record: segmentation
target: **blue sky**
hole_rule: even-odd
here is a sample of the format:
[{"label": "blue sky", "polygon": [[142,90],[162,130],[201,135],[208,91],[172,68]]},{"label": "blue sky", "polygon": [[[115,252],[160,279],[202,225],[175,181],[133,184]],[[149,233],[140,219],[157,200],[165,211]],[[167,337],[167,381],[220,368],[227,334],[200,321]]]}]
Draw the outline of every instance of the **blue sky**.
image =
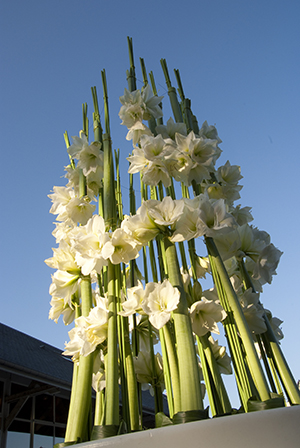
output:
[{"label": "blue sky", "polygon": [[132,36],[139,88],[142,84],[138,57],[144,57],[148,72],[153,70],[160,96],[167,94],[159,59],[166,58],[174,86],[173,68],[179,68],[185,93],[192,101],[192,108],[200,124],[205,120],[216,125],[223,143],[220,163],[230,162],[241,166],[244,186],[239,203],[252,207],[255,226],[270,233],[273,244],[284,252],[272,284],[265,287],[261,299],[264,305],[284,322],[282,347],[296,379],[300,378],[298,309],[299,305],[298,269],[299,259],[299,145],[300,137],[299,36],[300,2],[288,0],[243,2],[232,0],[147,1],[55,0],[11,0],[1,4],[1,90],[0,107],[2,172],[1,177],[2,201],[1,236],[1,322],[56,346],[63,347],[69,328],[48,320],[49,302],[50,269],[43,262],[50,257],[55,241],[52,235],[54,216],[49,214],[50,201],[47,196],[54,185],[64,185],[63,167],[69,162],[62,135],[66,129],[70,135],[77,135],[82,126],[81,104],[87,101],[91,119],[92,107],[91,86],[97,86],[100,101],[102,97],[101,70],[106,69],[109,97],[113,146],[120,147],[123,161],[122,184],[127,189],[126,158],[132,147],[125,140],[126,131],[120,124],[118,113],[120,106],[119,99],[126,86],[126,71],[128,67],[127,36]]}]

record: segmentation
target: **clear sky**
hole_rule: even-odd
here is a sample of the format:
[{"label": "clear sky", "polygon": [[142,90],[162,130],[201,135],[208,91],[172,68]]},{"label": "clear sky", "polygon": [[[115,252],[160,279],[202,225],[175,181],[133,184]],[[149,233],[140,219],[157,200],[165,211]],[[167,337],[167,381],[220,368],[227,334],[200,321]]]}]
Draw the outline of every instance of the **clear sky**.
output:
[{"label": "clear sky", "polygon": [[63,347],[69,329],[48,319],[50,297],[48,293],[52,270],[44,264],[44,259],[50,258],[55,241],[52,235],[54,216],[49,214],[51,202],[47,196],[54,185],[65,185],[63,167],[69,163],[63,137],[65,129],[71,135],[77,135],[82,126],[81,104],[87,101],[91,119],[92,107],[91,86],[97,86],[100,100],[102,96],[101,69],[106,68],[109,96],[113,145],[121,149],[123,163],[122,182],[125,191],[128,183],[126,158],[132,146],[125,141],[126,129],[120,125],[118,114],[120,106],[119,99],[126,86],[126,70],[129,66],[127,48],[127,36],[132,36],[139,87],[143,86],[138,57],[144,57],[148,72],[153,70],[160,95],[168,97],[159,59],[166,58],[174,86],[173,68],[179,68],[185,93],[192,101],[192,108],[200,124],[205,120],[217,126],[223,152],[218,164],[228,161],[241,166],[244,186],[239,203],[252,207],[255,226],[270,233],[273,244],[284,252],[272,284],[265,286],[260,301],[284,322],[282,347],[296,379],[300,379],[299,334],[299,234],[300,90],[299,83],[300,3],[295,0],[253,0],[248,2],[237,0],[189,0],[183,1],[103,0],[10,0],[1,4],[0,32],[1,40],[1,91],[0,106],[2,174],[0,178],[2,194],[0,275],[1,279],[1,322],[58,347]]}]

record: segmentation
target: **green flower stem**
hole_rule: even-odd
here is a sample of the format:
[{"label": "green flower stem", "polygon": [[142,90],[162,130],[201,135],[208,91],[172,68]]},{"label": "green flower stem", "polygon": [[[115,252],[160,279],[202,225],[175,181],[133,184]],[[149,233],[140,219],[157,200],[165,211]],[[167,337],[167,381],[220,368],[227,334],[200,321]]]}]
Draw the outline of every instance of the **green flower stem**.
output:
[{"label": "green flower stem", "polygon": [[[67,131],[65,131],[64,135],[65,145],[66,143],[66,148],[68,149],[70,145],[70,143]],[[70,164],[72,169],[75,169],[75,163],[71,156],[69,154]]]},{"label": "green flower stem", "polygon": [[106,398],[107,396],[106,406],[105,425],[119,425],[119,401],[118,372],[117,332],[116,298],[115,283],[115,266],[108,260],[108,286],[107,290],[108,304],[108,309],[109,313],[108,318],[108,330],[107,339],[108,343],[107,350],[106,383]]},{"label": "green flower stem", "polygon": [[[155,82],[153,73],[152,70],[149,74],[151,84],[153,93],[155,95],[157,95],[157,91]],[[157,119],[157,124],[159,125],[163,125],[163,119],[164,118],[160,117],[158,118]],[[161,108],[162,110],[162,103],[159,103],[159,105]]]},{"label": "green flower stem", "polygon": [[97,142],[102,142],[102,134],[103,132],[100,119],[99,106],[98,104],[97,91],[95,86],[91,88],[93,100],[94,109],[93,118],[93,122],[94,140]]},{"label": "green flower stem", "polygon": [[117,179],[116,186],[116,196],[119,221],[123,221],[123,212],[122,195],[120,179],[119,158],[120,160],[120,150],[118,149],[115,153],[116,173],[116,181]]},{"label": "green flower stem", "polygon": [[102,390],[96,392],[96,400],[95,409],[94,424],[95,426],[99,426],[103,424],[104,407],[105,403],[104,390]]},{"label": "green flower stem", "polygon": [[254,336],[256,336],[256,340],[259,346],[260,351],[262,360],[265,368],[270,386],[273,393],[278,393],[278,392],[275,385],[271,370],[269,365],[268,362],[263,344],[261,339],[261,335],[258,334]]},{"label": "green flower stem", "polygon": [[171,380],[171,376],[168,356],[163,329],[160,329],[159,332],[163,362],[163,370],[165,385],[166,388],[168,405],[170,418],[172,418],[174,414],[174,407],[173,394]]},{"label": "green flower stem", "polygon": [[169,367],[171,384],[172,384],[173,397],[174,413],[180,412],[181,408],[181,397],[180,388],[179,369],[177,356],[175,348],[175,344],[171,336],[168,324],[166,324],[160,331],[160,336],[163,331],[163,338],[167,352],[167,356]]},{"label": "green flower stem", "polygon": [[200,339],[197,335],[196,337],[198,348],[199,353],[201,361],[202,372],[208,398],[212,415],[213,416],[217,415],[217,411],[214,396],[212,389],[212,385],[210,380],[207,361],[205,355]]},{"label": "green flower stem", "polygon": [[[122,416],[124,421],[126,422],[127,428],[130,428],[129,405],[128,402],[127,383],[126,362],[126,344],[125,340],[126,338],[125,334],[126,322],[127,324],[126,318],[118,314],[121,310],[121,305],[120,300],[117,300],[117,325],[118,333],[119,355],[119,364],[121,385],[122,401]],[[116,268],[116,272],[119,278],[118,283],[116,283],[117,296],[120,297],[121,272],[120,265]],[[124,280],[125,273],[122,277],[123,283],[125,283]],[[123,266],[123,271],[125,271],[125,266]]]},{"label": "green flower stem", "polygon": [[[105,425],[113,425],[117,426],[119,423],[119,401],[118,370],[118,340],[117,333],[116,294],[116,282],[117,276],[115,272],[115,267],[109,260],[106,273],[107,277],[108,319],[107,348],[106,371],[106,395],[105,418]],[[104,218],[107,231],[116,229],[116,212],[115,189],[115,182],[113,161],[110,134],[109,118],[108,99],[105,71],[101,71],[102,80],[104,105],[105,133],[103,137],[104,165],[103,196],[103,200]]]},{"label": "green flower stem", "polygon": [[87,114],[87,103],[83,103],[82,106],[83,124],[83,131],[87,138],[88,139],[89,137],[89,133],[88,135],[89,129],[89,122]]},{"label": "green flower stem", "polygon": [[283,354],[267,317],[265,317],[265,321],[267,328],[267,332],[263,334],[263,338],[268,339],[272,355],[273,360],[282,383],[291,404],[300,404],[300,393],[292,374]]},{"label": "green flower stem", "polygon": [[[129,336],[128,323],[128,319],[126,319],[125,340],[125,354],[126,374],[127,382],[128,398],[128,402],[130,421],[130,427],[131,431],[135,431],[139,430],[139,406],[138,391],[136,377],[135,373],[132,353],[130,343]],[[122,319],[125,321],[125,318]]]},{"label": "green flower stem", "polygon": [[176,122],[183,122],[183,118],[181,108],[177,98],[176,89],[172,87],[168,71],[167,64],[165,59],[161,59],[161,64],[164,74],[166,82],[168,89],[168,93],[174,117]]},{"label": "green flower stem", "polygon": [[[155,408],[155,413],[162,411],[163,411],[163,408],[162,393],[160,385],[155,381],[153,385],[154,394]],[[153,336],[152,327],[150,322],[148,318],[149,345],[150,349],[151,364],[152,368],[152,372],[155,372],[155,358],[154,351]],[[146,248],[147,247],[143,246],[143,258],[144,274],[145,284],[149,283],[148,282],[148,272],[147,265]],[[166,360],[166,369],[168,368],[168,364]],[[164,369],[164,373],[165,375],[165,371]],[[164,366],[165,368],[165,363]],[[165,381],[166,383],[166,378]]]},{"label": "green flower stem", "polygon": [[131,92],[136,90],[136,79],[134,62],[133,49],[132,38],[128,37],[127,36],[128,45],[129,57],[130,65],[130,69],[127,73],[128,90]]},{"label": "green flower stem", "polygon": [[173,286],[179,290],[180,294],[180,301],[176,310],[174,310],[173,314],[179,370],[181,401],[181,411],[198,410],[202,410],[203,408],[201,393],[199,373],[190,319],[188,312],[186,297],[182,282],[182,278],[179,267],[175,245],[168,240],[165,236],[164,241],[165,251],[168,268],[169,280]]},{"label": "green flower stem", "polygon": [[231,413],[232,407],[228,395],[223,382],[217,362],[213,354],[210,342],[208,338],[208,334],[199,338],[209,367],[210,371],[220,403],[221,404],[223,413]]},{"label": "green flower stem", "polygon": [[265,401],[270,399],[270,395],[267,383],[262,370],[254,345],[252,337],[237,297],[234,291],[231,283],[221,258],[214,243],[212,238],[206,236],[205,240],[209,254],[213,259],[228,299],[231,308],[233,312],[235,321],[242,339],[253,380],[255,381],[256,387],[259,393],[261,401]]},{"label": "green flower stem", "polygon": [[[92,373],[94,357],[92,352],[89,356],[80,356],[77,377],[75,394],[72,393],[69,411],[65,438],[65,442],[75,441],[79,438],[81,441],[85,441],[85,435],[89,432],[87,428],[91,404]],[[83,316],[88,316],[89,313],[92,306],[92,293],[90,276],[83,276],[81,282],[81,298],[82,302],[81,311]]]},{"label": "green flower stem", "polygon": [[[111,148],[111,141],[109,135],[105,134],[103,136],[104,158],[104,184],[103,195],[104,213],[104,217],[106,225],[106,228],[114,230],[116,225],[116,211],[115,190],[113,170],[113,162]],[[108,170],[108,176],[106,174]]]},{"label": "green flower stem", "polygon": [[[262,338],[265,346],[269,346],[270,350],[269,354],[273,361],[287,395],[292,405],[293,404],[300,404],[300,393],[294,378],[290,369],[282,352],[276,337],[274,333],[269,320],[264,312],[264,320],[267,328],[266,332],[262,334]],[[239,261],[239,265],[245,284],[246,288],[252,288],[253,292],[255,292],[254,286],[248,272],[246,268],[243,260]]]},{"label": "green flower stem", "polygon": [[214,281],[217,289],[219,298],[222,305],[227,314],[226,320],[221,321],[224,327],[233,364],[239,393],[245,412],[248,412],[248,401],[253,395],[247,371],[244,356],[244,351],[242,351],[242,343],[237,333],[237,330],[232,311],[228,302],[227,296],[215,265],[214,259],[209,254],[210,263]]}]

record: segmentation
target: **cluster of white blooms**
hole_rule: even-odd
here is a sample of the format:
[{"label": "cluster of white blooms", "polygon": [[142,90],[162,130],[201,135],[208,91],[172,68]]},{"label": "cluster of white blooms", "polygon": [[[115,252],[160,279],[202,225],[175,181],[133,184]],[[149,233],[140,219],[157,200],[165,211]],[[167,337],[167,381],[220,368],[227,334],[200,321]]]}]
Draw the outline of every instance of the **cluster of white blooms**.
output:
[{"label": "cluster of white blooms", "polygon": [[87,317],[81,316],[75,319],[75,326],[69,333],[70,341],[65,346],[65,351],[62,353],[67,356],[72,356],[73,360],[77,361],[80,355],[86,356],[95,351],[98,346],[106,340],[107,336],[107,331],[108,311],[106,298],[98,296],[96,299],[96,306],[93,307]]},{"label": "cluster of white blooms", "polygon": [[[240,198],[240,167],[227,162],[218,168],[214,165],[222,152],[218,146],[221,142],[216,129],[205,122],[197,133],[191,130],[188,134],[185,123],[175,123],[171,117],[165,125],[157,125],[153,131],[153,119],[162,118],[161,97],[154,96],[148,84],[142,91],[130,92],[126,89],[120,100],[122,104],[119,114],[123,124],[128,128],[127,140],[133,140],[133,153],[128,157],[130,174],[141,173],[143,183],[152,187],[162,184],[167,188],[172,186],[172,178],[187,187],[196,184],[202,192],[193,198],[172,199],[169,195],[160,200],[144,200],[134,215],[126,216],[116,229],[107,231],[103,217],[95,213],[96,206],[92,203],[98,196],[103,176],[103,153],[99,142],[89,144],[86,135],[81,131],[79,137],[72,137],[74,143],[67,149],[72,162],[66,169],[67,186],[55,187],[49,196],[52,201],[51,213],[57,215],[54,233],[58,246],[46,263],[55,270],[49,290],[51,297],[49,317],[56,322],[61,315],[65,324],[70,324],[75,318],[75,326],[69,333],[70,340],[66,345],[64,353],[77,361],[81,355],[86,356],[95,351],[106,340],[108,316],[107,300],[98,293],[98,281],[109,262],[115,265],[126,264],[138,257],[141,249],[160,234],[173,243],[180,243],[201,237],[212,237],[225,264],[252,334],[260,334],[266,331],[265,311],[258,299],[264,283],[271,283],[282,253],[270,242],[270,236],[250,225],[252,218],[250,207],[234,206],[234,202]],[[163,328],[170,320],[180,301],[180,292],[166,278],[161,282],[149,282],[144,286],[139,277],[122,291],[123,301],[119,315],[130,318],[134,313],[140,321],[141,342],[139,355],[135,358],[135,369],[138,381],[146,388],[152,388],[153,375],[150,360],[148,329],[144,332],[144,322],[149,320],[155,331]],[[182,271],[183,286],[190,300],[188,309],[193,333],[200,338],[206,336],[222,373],[231,373],[230,359],[223,348],[210,336],[210,332],[219,334],[218,324],[228,316],[221,305],[215,288],[203,291],[196,278],[203,278],[211,272],[209,258],[195,255],[193,269]],[[80,302],[80,284],[87,275],[92,279],[93,305],[88,316],[75,317],[75,311]],[[243,259],[258,293],[245,289],[238,261]],[[93,382],[95,390],[101,390],[105,385],[104,367],[98,366],[95,370]],[[155,358],[157,380],[163,387],[162,359],[158,353]],[[282,336],[279,319],[270,317],[278,337]],[[83,195],[81,184],[83,175],[85,188]]]},{"label": "cluster of white blooms", "polygon": [[159,330],[171,319],[171,312],[177,308],[180,297],[179,289],[173,287],[169,281],[166,278],[162,283],[148,282],[144,290],[142,283],[139,281],[137,286],[127,289],[127,300],[124,301],[122,305],[123,309],[119,314],[125,316],[129,316],[135,313],[145,314],[149,316],[149,320],[153,326],[155,328]]}]

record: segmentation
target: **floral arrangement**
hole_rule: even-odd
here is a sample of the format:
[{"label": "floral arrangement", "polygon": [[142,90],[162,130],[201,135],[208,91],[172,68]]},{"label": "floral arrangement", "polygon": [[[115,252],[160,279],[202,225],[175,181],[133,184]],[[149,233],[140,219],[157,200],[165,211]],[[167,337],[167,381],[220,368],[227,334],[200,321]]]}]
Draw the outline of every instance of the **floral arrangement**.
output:
[{"label": "floral arrangement", "polygon": [[[94,137],[90,143],[87,105],[83,105],[83,130],[70,142],[66,132],[65,139],[70,162],[66,169],[67,186],[53,188],[51,213],[57,215],[53,234],[58,245],[46,263],[56,270],[52,277],[50,318],[57,322],[61,315],[65,325],[75,324],[69,333],[70,340],[65,347],[64,355],[72,357],[74,368],[70,407],[64,446],[89,440],[143,429],[141,391],[149,389],[155,400],[156,427],[209,418],[208,409],[204,409],[203,398],[207,393],[211,416],[217,416],[300,403],[299,391],[281,351],[279,341],[283,337],[280,327],[281,321],[264,308],[260,299],[263,284],[271,282],[282,254],[271,242],[269,234],[249,224],[252,220],[251,208],[233,204],[240,198],[240,167],[229,163],[217,167],[221,141],[215,127],[204,122],[200,128],[191,110],[191,101],[185,98],[179,72],[175,70],[179,93],[172,87],[165,59],[161,61],[174,117],[163,122],[162,97],[158,96],[152,71],[149,84],[143,58],[141,64],[144,86],[137,90],[131,38],[128,38],[130,62],[130,69],[127,73],[128,88],[120,98],[121,106],[119,114],[122,124],[128,128],[126,139],[133,142],[133,150],[129,156],[130,208],[128,215],[123,214],[119,149],[113,158],[105,71],[102,71],[105,132],[101,126],[96,88],[92,88],[94,108],[93,119]],[[222,377],[233,372],[235,376],[241,405],[239,411],[232,408]],[[133,177],[139,174],[142,203],[136,207]],[[228,348],[220,346],[211,334],[219,334],[220,324],[227,339]],[[201,279],[212,277],[212,288],[202,290]],[[92,386],[96,397],[93,423],[91,409]],[[204,242],[205,253],[197,254],[199,238]],[[119,392],[122,396],[122,416],[119,409]],[[168,412],[164,412],[165,396],[168,404]]]}]

